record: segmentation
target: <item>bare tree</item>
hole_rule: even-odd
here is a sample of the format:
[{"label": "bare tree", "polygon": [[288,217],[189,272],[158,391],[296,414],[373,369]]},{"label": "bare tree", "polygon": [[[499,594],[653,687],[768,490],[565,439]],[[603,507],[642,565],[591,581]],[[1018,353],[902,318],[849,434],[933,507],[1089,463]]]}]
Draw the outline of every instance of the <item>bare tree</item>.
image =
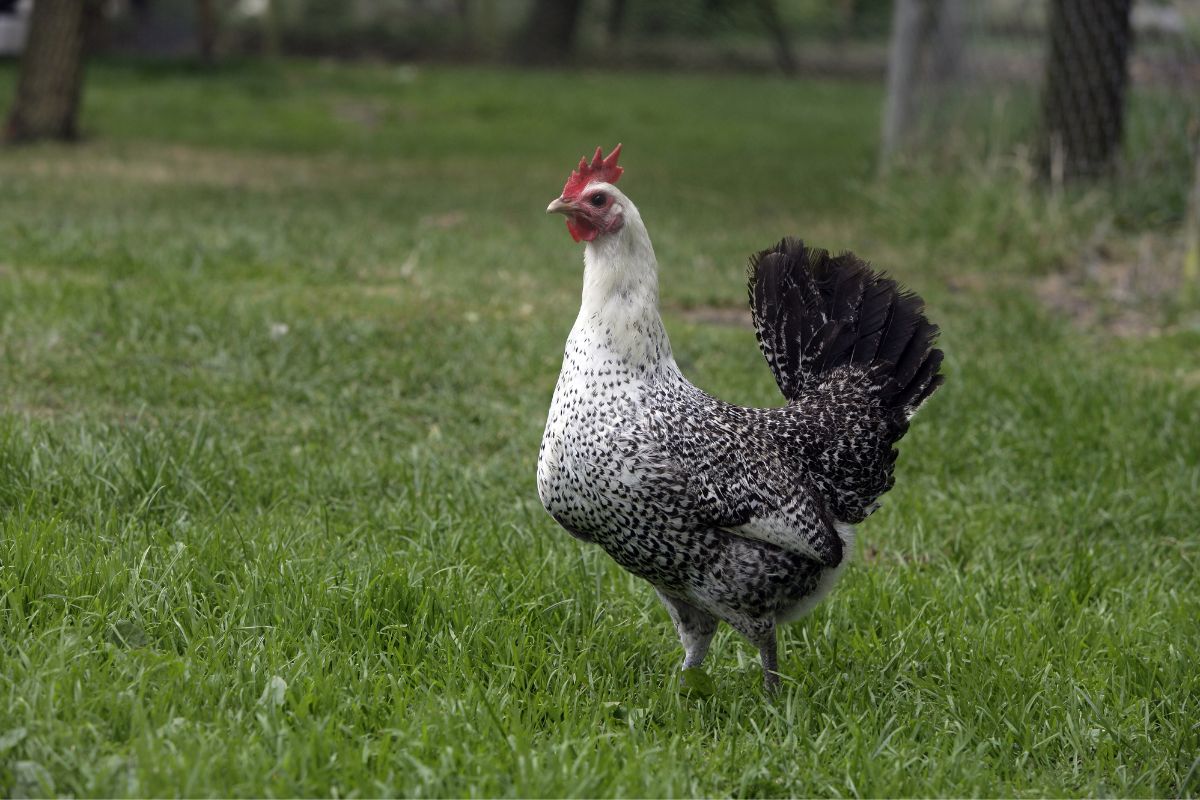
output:
[{"label": "bare tree", "polygon": [[195,9],[198,55],[203,63],[210,66],[216,63],[218,32],[219,34],[219,18],[216,0],[196,0]]},{"label": "bare tree", "polygon": [[517,37],[515,55],[519,60],[532,63],[550,63],[565,60],[573,52],[582,0],[535,0],[531,8],[523,30]]},{"label": "bare tree", "polygon": [[619,41],[624,31],[625,21],[627,15],[628,7],[626,0],[611,0],[606,23],[607,38],[610,43]]},{"label": "bare tree", "polygon": [[1195,138],[1193,150],[1193,176],[1184,228],[1184,250],[1183,275],[1185,288],[1193,297],[1200,299],[1200,265],[1200,133]]},{"label": "bare tree", "polygon": [[887,80],[887,90],[883,120],[881,155],[881,165],[886,165],[890,156],[898,150],[911,125],[913,113],[913,98],[918,71],[923,25],[923,0],[894,0]]},{"label": "bare tree", "polygon": [[931,74],[938,82],[946,82],[956,78],[963,69],[966,19],[969,12],[967,5],[960,0],[937,0],[929,10],[933,17],[928,23],[932,49],[929,68]]},{"label": "bare tree", "polygon": [[1122,142],[1129,55],[1132,44],[1131,17],[1132,0],[1053,0],[1051,8],[1047,72],[1042,97],[1042,123],[1039,158],[1043,174],[1058,181],[1100,175],[1111,166]]},{"label": "bare tree", "polygon": [[895,0],[894,5],[882,136],[880,166],[886,168],[889,158],[903,146],[913,124],[918,88],[944,89],[962,71],[965,16],[968,11],[961,0]]},{"label": "bare tree", "polygon": [[21,61],[16,96],[5,127],[4,138],[11,143],[47,139],[72,140],[78,136],[77,118],[82,92],[86,45],[89,27],[100,13],[100,4],[94,0],[39,0],[33,5],[28,36]]},{"label": "bare tree", "polygon": [[776,0],[706,0],[703,8],[706,14],[729,19],[737,12],[744,8],[752,10],[770,40],[777,65],[784,74],[794,75],[798,69],[789,34]]},{"label": "bare tree", "polygon": [[786,75],[794,75],[797,70],[797,63],[791,45],[791,41],[778,8],[776,0],[755,0],[755,8],[766,32],[770,36],[775,53],[778,66]]}]

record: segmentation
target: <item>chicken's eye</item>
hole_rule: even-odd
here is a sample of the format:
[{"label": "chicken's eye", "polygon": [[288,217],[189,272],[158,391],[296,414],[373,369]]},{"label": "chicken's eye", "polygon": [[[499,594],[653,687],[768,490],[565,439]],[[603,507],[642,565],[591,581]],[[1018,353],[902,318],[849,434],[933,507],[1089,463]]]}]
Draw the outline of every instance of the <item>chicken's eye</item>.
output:
[{"label": "chicken's eye", "polygon": [[590,202],[593,206],[598,208],[604,206],[607,198],[602,193],[598,193],[590,197]]}]

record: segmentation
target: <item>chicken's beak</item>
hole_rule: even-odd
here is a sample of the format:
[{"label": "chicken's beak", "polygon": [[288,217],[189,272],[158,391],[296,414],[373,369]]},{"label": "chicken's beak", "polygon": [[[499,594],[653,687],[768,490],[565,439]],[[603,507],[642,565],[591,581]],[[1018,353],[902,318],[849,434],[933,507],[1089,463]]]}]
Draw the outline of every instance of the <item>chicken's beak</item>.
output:
[{"label": "chicken's beak", "polygon": [[560,213],[568,216],[572,210],[571,204],[566,201],[560,196],[551,202],[546,209],[547,214],[556,213]]}]

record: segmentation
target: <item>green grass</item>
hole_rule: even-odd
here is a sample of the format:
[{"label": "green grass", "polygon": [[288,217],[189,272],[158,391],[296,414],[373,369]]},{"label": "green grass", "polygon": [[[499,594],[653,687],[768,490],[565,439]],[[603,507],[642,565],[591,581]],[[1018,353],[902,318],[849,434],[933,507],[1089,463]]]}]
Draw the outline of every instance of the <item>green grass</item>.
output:
[{"label": "green grass", "polygon": [[[1136,341],[1076,329],[1039,306],[1031,281],[1073,260],[1107,212],[1094,196],[1040,199],[1006,168],[953,179],[917,173],[871,184],[879,91],[869,85],[756,79],[290,66],[217,71],[101,65],[89,77],[82,145],[0,151],[0,793],[87,795],[1195,795],[1200,792],[1200,541],[1200,333],[1183,329]],[[679,693],[677,642],[650,589],[560,531],[540,509],[533,481],[538,440],[580,287],[580,251],[542,210],[584,151],[624,141],[625,189],[640,205],[658,247],[668,327],[683,368],[702,386],[739,403],[774,404],[777,394],[748,329],[694,323],[693,306],[742,307],[744,257],[787,232],[868,255],[924,294],[943,329],[949,380],[904,440],[896,490],[860,532],[860,557],[826,603],[783,634],[784,693],[764,700],[753,649],[725,631],[706,665],[719,690],[706,700]],[[0,107],[12,97],[13,69],[0,70]]]}]

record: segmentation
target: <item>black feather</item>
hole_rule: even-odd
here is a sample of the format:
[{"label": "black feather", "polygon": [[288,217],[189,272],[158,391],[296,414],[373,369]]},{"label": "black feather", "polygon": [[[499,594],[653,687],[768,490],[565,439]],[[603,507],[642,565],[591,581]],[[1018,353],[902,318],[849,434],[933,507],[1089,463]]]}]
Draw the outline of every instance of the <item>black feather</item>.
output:
[{"label": "black feather", "polygon": [[847,365],[863,368],[879,401],[907,419],[944,380],[938,372],[942,359],[941,351],[933,348],[939,329],[924,317],[924,301],[849,252],[831,258],[827,251],[807,248],[800,240],[785,238],[772,248],[757,253],[749,261],[749,291],[758,341],[784,396],[790,401],[819,382],[823,374]]},{"label": "black feather", "polygon": [[897,364],[921,321],[920,300],[910,293],[905,292],[897,295],[892,305],[892,313],[876,356],[877,360]]},{"label": "black feather", "polygon": [[859,334],[851,358],[852,362],[858,364],[869,364],[876,360],[877,354],[892,315],[894,295],[885,284],[877,282],[869,282],[864,292],[858,327]]},{"label": "black feather", "polygon": [[933,340],[937,333],[937,327],[926,320],[920,319],[903,352],[897,361],[893,371],[894,381],[898,388],[903,389],[909,386],[925,361],[930,349]]}]

